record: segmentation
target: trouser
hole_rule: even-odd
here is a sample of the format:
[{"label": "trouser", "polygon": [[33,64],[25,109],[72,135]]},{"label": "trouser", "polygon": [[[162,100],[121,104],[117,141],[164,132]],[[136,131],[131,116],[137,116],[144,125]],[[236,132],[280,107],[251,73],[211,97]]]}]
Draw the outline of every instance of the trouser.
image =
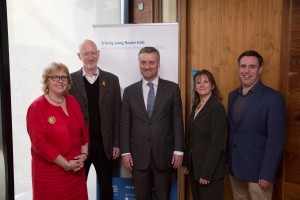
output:
[{"label": "trouser", "polygon": [[230,176],[230,180],[233,193],[233,196],[234,200],[272,200],[273,184],[266,188],[262,188],[258,183],[249,182],[241,180],[238,179],[231,175]]},{"label": "trouser", "polygon": [[153,188],[154,186],[156,200],[170,200],[170,195],[172,183],[173,173],[173,168],[168,169],[164,170],[159,170],[156,166],[153,159],[151,159],[149,167],[145,170],[137,170],[133,169],[133,177],[135,189],[136,199],[139,200],[152,200]]},{"label": "trouser", "polygon": [[96,146],[92,144],[91,146],[90,144],[90,153],[89,157],[85,162],[86,177],[88,175],[91,164],[93,164],[97,175],[97,177],[99,188],[99,194],[98,198],[101,200],[112,200],[113,198],[112,178],[113,170],[113,161],[108,159],[105,154],[104,150],[103,145],[100,145],[100,144]]}]

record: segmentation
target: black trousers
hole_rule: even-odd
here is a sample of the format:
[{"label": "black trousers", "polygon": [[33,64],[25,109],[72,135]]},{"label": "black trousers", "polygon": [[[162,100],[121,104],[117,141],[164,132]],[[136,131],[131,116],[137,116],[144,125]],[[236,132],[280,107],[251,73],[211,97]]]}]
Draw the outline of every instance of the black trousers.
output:
[{"label": "black trousers", "polygon": [[201,185],[199,184],[199,180],[195,180],[194,175],[192,174],[190,174],[190,183],[193,200],[223,200],[224,198],[224,178],[223,178],[216,180],[211,181],[209,184],[205,185]]},{"label": "black trousers", "polygon": [[97,175],[97,177],[99,188],[99,200],[113,200],[112,176],[113,172],[113,161],[108,159],[105,154],[103,146],[103,142],[98,139],[94,138],[93,139],[91,135],[91,143],[89,147],[89,158],[85,161],[85,165],[86,177],[88,177],[88,175],[91,164],[93,164]]},{"label": "black trousers", "polygon": [[145,170],[137,170],[133,169],[132,174],[133,172],[133,176],[136,198],[136,200],[152,200],[153,188],[155,192],[154,192],[156,200],[170,200],[170,195],[172,183],[172,181],[174,169],[172,168],[164,170],[159,170],[156,166],[152,158],[150,161],[149,167]]}]

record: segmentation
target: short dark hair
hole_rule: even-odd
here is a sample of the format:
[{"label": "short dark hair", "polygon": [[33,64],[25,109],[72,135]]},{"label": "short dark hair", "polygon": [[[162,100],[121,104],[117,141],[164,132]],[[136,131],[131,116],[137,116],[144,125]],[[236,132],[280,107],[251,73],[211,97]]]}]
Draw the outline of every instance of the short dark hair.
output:
[{"label": "short dark hair", "polygon": [[262,66],[263,62],[263,57],[257,52],[253,50],[250,50],[243,52],[238,58],[237,60],[239,64],[241,59],[241,58],[245,56],[253,56],[257,58],[258,60],[259,66]]},{"label": "short dark hair", "polygon": [[154,47],[149,46],[145,46],[147,47],[143,47],[142,50],[141,48],[138,55],[145,53],[155,53],[157,56],[159,62],[160,58],[160,54],[158,50]]}]

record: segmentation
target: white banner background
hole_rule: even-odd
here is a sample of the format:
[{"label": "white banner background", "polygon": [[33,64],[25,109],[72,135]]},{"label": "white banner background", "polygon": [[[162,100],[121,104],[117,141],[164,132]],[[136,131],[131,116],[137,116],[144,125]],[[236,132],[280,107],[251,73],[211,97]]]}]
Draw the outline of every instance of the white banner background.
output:
[{"label": "white banner background", "polygon": [[171,23],[169,24],[139,24],[117,25],[95,25],[94,27],[95,41],[101,52],[100,55],[100,62],[99,62],[101,69],[111,72],[118,76],[120,80],[121,87],[124,88],[133,83],[142,79],[139,69],[138,60],[138,53],[141,48],[147,46],[154,46],[159,50],[161,58],[161,65],[159,71],[159,76],[162,78],[176,82],[178,82],[178,23]]},{"label": "white banner background", "polygon": [[[124,88],[142,79],[139,68],[138,57],[138,53],[141,48],[147,46],[154,46],[160,51],[160,62],[159,77],[178,83],[178,23],[173,23],[163,24],[159,24],[146,24],[100,25],[94,25],[94,39],[100,51],[100,56],[99,65],[101,69],[111,72],[119,77],[122,93],[123,93]],[[123,178],[131,178],[131,173],[121,166],[120,165],[117,174]],[[177,192],[172,190],[171,198],[176,200]],[[114,190],[121,191],[121,189],[114,186]],[[135,199],[127,196],[126,199]]]}]

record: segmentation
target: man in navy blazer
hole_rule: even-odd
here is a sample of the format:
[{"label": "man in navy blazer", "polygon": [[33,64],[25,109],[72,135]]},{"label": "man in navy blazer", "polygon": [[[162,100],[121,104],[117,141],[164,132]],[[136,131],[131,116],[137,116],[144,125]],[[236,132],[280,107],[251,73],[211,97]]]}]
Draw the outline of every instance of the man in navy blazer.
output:
[{"label": "man in navy blazer", "polygon": [[284,147],[285,139],[286,111],[284,96],[278,92],[264,85],[259,79],[262,69],[263,59],[261,55],[255,51],[245,51],[238,57],[239,77],[241,82],[241,86],[229,94],[228,101],[228,143],[227,147],[228,159],[228,165],[233,193],[234,199],[249,199],[262,200],[272,199],[273,184],[276,180],[278,175],[278,171]]},{"label": "man in navy blazer", "polygon": [[[158,50],[153,47],[143,47],[139,53],[139,66],[143,79],[129,86],[124,90],[122,107],[121,111],[120,142],[123,166],[132,171],[135,189],[136,199],[152,200],[152,196],[153,186],[155,189],[156,199],[163,200],[169,200],[171,188],[173,171],[181,165],[182,160],[184,139],[183,130],[182,107],[181,97],[179,88],[177,84],[170,81],[164,80],[158,77],[158,70],[160,66],[160,55]],[[155,98],[152,113],[148,113],[149,109],[148,98],[150,94],[151,87],[147,83],[153,84],[153,90]]]}]

